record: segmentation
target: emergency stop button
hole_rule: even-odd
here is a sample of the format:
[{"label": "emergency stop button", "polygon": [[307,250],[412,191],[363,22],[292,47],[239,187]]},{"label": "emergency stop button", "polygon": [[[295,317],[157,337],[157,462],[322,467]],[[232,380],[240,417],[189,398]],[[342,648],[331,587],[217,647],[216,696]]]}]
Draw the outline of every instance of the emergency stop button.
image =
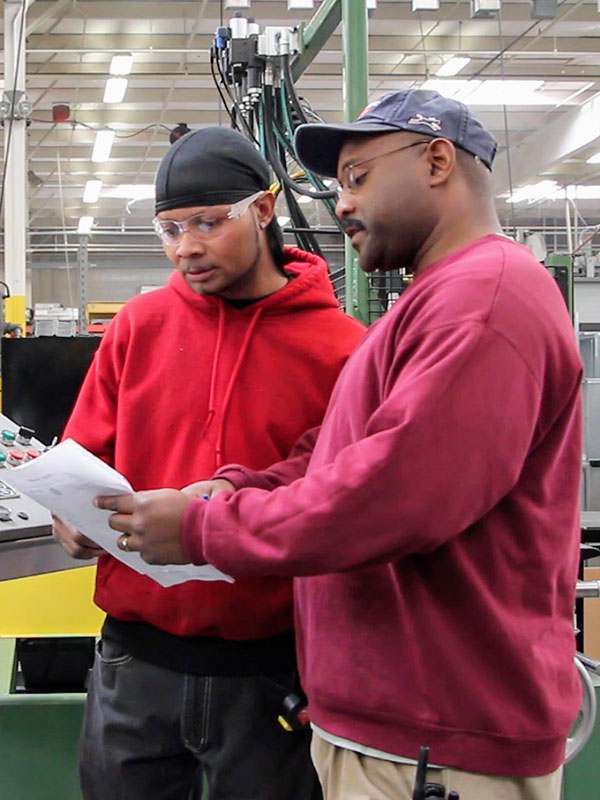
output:
[{"label": "emergency stop button", "polygon": [[11,449],[8,453],[8,463],[12,465],[17,466],[23,463],[24,459],[24,453],[17,449]]}]

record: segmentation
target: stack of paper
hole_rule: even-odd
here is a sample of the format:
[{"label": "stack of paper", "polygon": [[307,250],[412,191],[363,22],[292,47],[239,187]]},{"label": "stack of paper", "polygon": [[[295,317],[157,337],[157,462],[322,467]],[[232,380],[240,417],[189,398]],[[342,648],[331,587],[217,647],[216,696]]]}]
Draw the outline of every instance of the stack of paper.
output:
[{"label": "stack of paper", "polygon": [[175,565],[160,566],[147,564],[138,553],[128,553],[118,549],[117,542],[120,534],[109,527],[108,520],[112,512],[96,508],[92,503],[95,496],[129,494],[133,492],[131,485],[124,477],[73,440],[67,439],[38,458],[5,473],[3,477],[7,483],[35,500],[54,514],[72,525],[112,555],[135,570],[152,578],[165,587],[191,580],[225,580],[231,582],[232,578],[211,566]]}]

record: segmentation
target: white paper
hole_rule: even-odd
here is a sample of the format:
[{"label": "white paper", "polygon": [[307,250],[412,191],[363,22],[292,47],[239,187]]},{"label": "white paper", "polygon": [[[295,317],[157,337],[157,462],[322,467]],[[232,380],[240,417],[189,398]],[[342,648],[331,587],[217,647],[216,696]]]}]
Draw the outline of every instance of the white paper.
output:
[{"label": "white paper", "polygon": [[2,477],[11,486],[32,498],[60,518],[68,522],[116,558],[140,573],[147,575],[164,586],[171,586],[190,580],[224,580],[232,582],[232,578],[210,565],[199,566],[189,565],[151,565],[145,562],[138,553],[128,553],[118,549],[117,542],[120,534],[108,526],[108,519],[113,512],[97,508],[91,503],[95,497],[101,495],[120,495],[133,493],[132,487],[122,475],[73,440],[67,439],[34,460],[4,473]]}]

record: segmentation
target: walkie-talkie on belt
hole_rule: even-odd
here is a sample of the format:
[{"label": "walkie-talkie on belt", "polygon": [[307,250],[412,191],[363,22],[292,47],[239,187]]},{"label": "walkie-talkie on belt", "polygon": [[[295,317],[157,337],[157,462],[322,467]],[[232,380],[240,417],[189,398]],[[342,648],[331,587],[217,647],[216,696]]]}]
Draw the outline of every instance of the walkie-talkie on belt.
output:
[{"label": "walkie-talkie on belt", "polygon": [[441,798],[441,800],[460,800],[459,794],[454,791],[450,791],[447,796],[444,785],[438,783],[426,782],[426,776],[429,751],[429,747],[425,746],[421,746],[420,748],[412,800],[424,800],[427,798]]}]

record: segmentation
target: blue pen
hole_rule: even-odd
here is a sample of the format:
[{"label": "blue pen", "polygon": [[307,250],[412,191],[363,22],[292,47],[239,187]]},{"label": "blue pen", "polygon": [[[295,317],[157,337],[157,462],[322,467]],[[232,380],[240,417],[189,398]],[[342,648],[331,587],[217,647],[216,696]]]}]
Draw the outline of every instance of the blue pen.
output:
[{"label": "blue pen", "polygon": [[210,495],[208,494],[203,494],[201,497],[201,499],[205,500],[209,500],[210,499]]}]

